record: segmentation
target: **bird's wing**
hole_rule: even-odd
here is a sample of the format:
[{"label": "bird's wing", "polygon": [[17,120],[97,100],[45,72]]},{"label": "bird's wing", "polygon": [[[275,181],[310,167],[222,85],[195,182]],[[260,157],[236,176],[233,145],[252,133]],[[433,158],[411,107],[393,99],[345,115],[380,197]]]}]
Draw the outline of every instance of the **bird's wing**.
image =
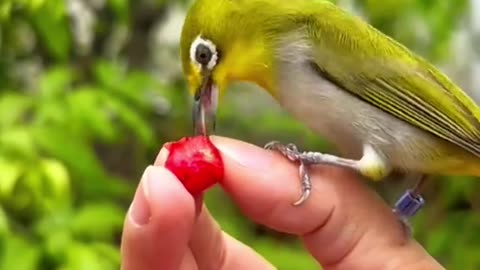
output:
[{"label": "bird's wing", "polygon": [[354,95],[390,114],[419,128],[457,145],[480,157],[480,108],[461,89],[452,83],[449,79],[427,62],[411,53],[404,47],[381,33],[361,20],[342,13],[334,13],[335,18],[318,18],[310,21],[308,32],[312,50],[311,61],[319,75]]}]

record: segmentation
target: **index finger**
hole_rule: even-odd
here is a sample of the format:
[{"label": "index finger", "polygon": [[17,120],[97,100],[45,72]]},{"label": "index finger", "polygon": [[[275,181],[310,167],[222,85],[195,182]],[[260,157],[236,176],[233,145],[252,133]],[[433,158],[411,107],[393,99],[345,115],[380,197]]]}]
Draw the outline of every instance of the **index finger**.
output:
[{"label": "index finger", "polygon": [[212,141],[220,149],[225,165],[225,178],[222,185],[246,215],[253,220],[276,230],[301,236],[307,248],[325,269],[399,269],[405,267],[409,269],[442,269],[415,241],[407,238],[399,222],[386,204],[360,181],[356,175],[344,169],[328,166],[315,166],[310,169],[313,187],[311,195],[303,205],[296,207],[291,204],[300,196],[300,187],[298,166],[277,153],[249,144],[226,138],[212,137]]}]

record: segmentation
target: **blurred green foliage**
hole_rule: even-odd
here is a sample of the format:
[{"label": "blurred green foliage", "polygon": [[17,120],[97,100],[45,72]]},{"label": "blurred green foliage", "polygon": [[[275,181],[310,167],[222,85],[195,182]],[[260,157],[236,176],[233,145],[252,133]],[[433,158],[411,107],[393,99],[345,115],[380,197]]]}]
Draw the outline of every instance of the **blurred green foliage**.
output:
[{"label": "blurred green foliage", "polygon": [[[179,67],[177,44],[170,35],[159,40],[161,30],[176,38],[179,28],[171,27],[172,11],[186,9],[187,1],[111,0],[2,0],[0,4],[0,269],[92,269],[119,269],[119,245],[123,219],[141,172],[153,159],[163,143],[190,134],[189,105]],[[480,208],[480,198],[477,185],[470,179],[447,179],[431,183],[428,208],[414,221],[416,236],[429,252],[450,269],[480,269],[480,263]],[[353,0],[358,12],[380,29],[398,39],[426,57],[438,61],[448,59],[450,40],[467,6],[468,1],[386,0]],[[326,143],[284,113],[265,95],[254,89],[238,86],[242,91],[230,90],[220,108],[218,124],[220,134],[262,144],[272,139],[294,142],[304,149],[328,149]],[[217,188],[208,193],[206,202],[225,230],[253,247],[281,269],[317,269],[317,264],[305,253],[296,239],[263,228],[245,219],[223,193]],[[252,95],[260,96],[258,104],[250,99]]]}]

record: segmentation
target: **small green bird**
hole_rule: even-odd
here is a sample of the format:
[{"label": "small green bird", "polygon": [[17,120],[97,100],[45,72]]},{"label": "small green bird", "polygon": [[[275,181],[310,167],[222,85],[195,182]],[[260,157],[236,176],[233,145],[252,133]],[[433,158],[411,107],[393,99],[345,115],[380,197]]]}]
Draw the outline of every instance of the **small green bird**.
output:
[{"label": "small green bird", "polygon": [[[268,143],[267,148],[278,150],[301,166],[302,198],[294,204],[299,205],[307,199],[312,186],[306,169],[310,165],[324,163],[349,168],[370,179],[381,180],[394,171],[417,174],[422,177],[428,175],[459,175],[480,176],[480,109],[472,99],[434,66],[359,18],[349,14],[326,0],[197,0],[187,14],[181,39],[181,52],[184,72],[194,99],[194,120],[197,133],[206,133],[207,124],[214,119],[218,99],[229,84],[235,81],[245,81],[257,84],[264,89],[284,108],[314,131],[338,147],[342,157],[314,152],[299,152],[294,145],[283,145],[278,142]],[[415,189],[409,192],[397,203],[396,210],[403,217],[410,217],[424,204],[421,197]]]}]

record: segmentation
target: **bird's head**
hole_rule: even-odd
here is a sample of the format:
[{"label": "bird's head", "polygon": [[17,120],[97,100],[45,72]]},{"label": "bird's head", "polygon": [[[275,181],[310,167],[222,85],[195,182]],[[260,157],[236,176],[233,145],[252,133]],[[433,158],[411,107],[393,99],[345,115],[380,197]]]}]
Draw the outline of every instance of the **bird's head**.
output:
[{"label": "bird's head", "polygon": [[181,52],[183,71],[189,87],[189,91],[193,99],[193,120],[196,134],[207,134],[207,128],[215,124],[215,117],[218,101],[229,84],[236,81],[243,81],[255,83],[268,91],[272,90],[272,52],[268,38],[261,24],[264,19],[259,12],[264,12],[249,4],[256,1],[238,0],[197,0],[189,10],[184,23],[181,39]]}]

